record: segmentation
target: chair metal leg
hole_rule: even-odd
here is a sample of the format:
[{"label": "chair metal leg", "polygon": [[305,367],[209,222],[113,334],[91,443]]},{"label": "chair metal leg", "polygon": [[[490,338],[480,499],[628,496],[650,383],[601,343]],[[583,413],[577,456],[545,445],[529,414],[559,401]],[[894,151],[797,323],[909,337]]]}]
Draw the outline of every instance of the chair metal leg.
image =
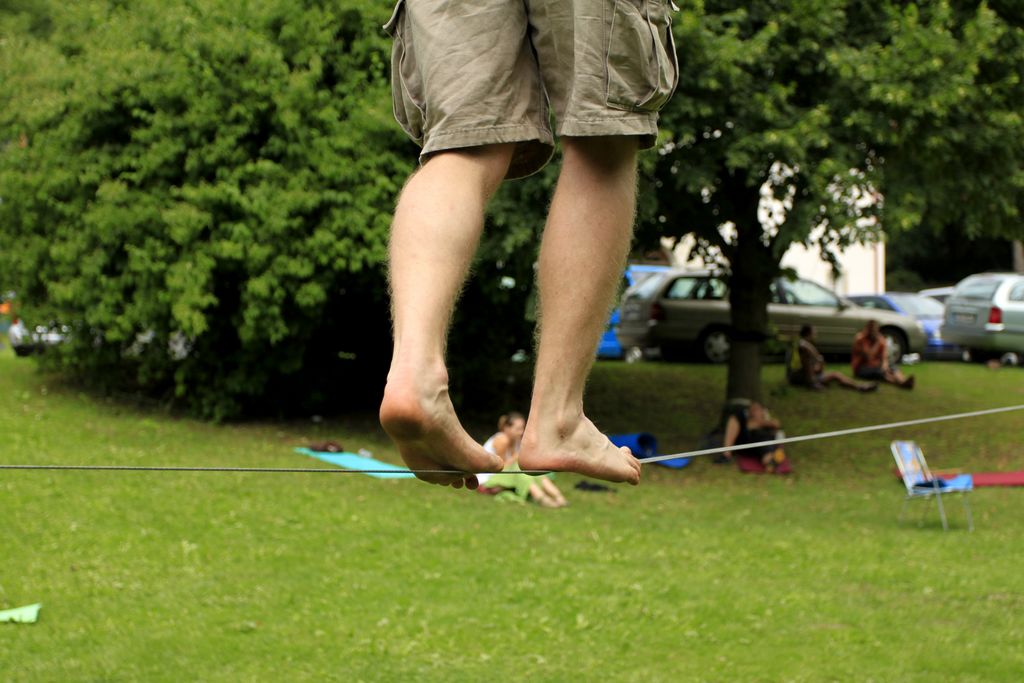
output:
[{"label": "chair metal leg", "polygon": [[902,523],[904,519],[905,514],[910,497],[906,496],[904,499],[899,517],[899,522]]},{"label": "chair metal leg", "polygon": [[948,524],[943,505],[940,493],[936,493],[934,497],[936,499],[940,514],[944,531],[948,531]]},{"label": "chair metal leg", "polygon": [[928,508],[930,507],[931,499],[930,497],[924,497],[922,500],[922,505],[920,506],[921,512],[918,523],[919,527],[923,526],[925,520],[928,514]]}]

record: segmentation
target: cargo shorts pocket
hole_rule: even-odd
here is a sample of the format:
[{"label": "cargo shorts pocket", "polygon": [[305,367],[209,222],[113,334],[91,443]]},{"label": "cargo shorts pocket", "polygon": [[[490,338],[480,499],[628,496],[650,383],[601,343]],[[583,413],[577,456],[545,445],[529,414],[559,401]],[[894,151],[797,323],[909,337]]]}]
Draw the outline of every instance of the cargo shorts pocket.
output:
[{"label": "cargo shorts pocket", "polygon": [[656,113],[670,100],[678,82],[678,64],[672,32],[672,19],[667,0],[615,0],[609,35],[607,54],[607,105],[617,109],[645,113]]},{"label": "cargo shorts pocket", "polygon": [[383,30],[393,39],[391,59],[391,82],[394,117],[404,131],[416,142],[422,144],[425,115],[425,101],[423,83],[416,63],[410,31],[409,33],[404,0],[398,0],[389,21],[383,26]]}]

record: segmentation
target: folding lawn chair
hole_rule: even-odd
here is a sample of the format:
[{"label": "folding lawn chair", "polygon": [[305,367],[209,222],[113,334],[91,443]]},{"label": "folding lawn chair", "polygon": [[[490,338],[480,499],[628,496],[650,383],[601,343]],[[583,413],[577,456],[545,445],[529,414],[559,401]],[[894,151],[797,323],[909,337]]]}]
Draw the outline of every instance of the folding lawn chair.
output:
[{"label": "folding lawn chair", "polygon": [[973,520],[966,494],[973,489],[973,481],[970,475],[960,475],[950,480],[934,477],[929,469],[921,449],[912,441],[892,441],[891,450],[897,464],[907,492],[900,515],[900,522],[903,519],[908,501],[913,498],[926,498],[933,497],[936,501],[944,531],[949,529],[942,499],[943,494],[959,493],[964,505],[969,531],[973,531]]}]

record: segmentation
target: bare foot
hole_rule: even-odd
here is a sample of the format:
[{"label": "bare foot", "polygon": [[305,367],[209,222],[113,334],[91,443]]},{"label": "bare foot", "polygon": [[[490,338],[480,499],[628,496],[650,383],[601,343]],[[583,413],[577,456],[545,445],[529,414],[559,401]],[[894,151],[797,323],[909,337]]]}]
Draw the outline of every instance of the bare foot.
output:
[{"label": "bare foot", "polygon": [[389,376],[379,414],[381,425],[396,444],[403,460],[411,470],[453,470],[453,474],[416,474],[418,478],[431,483],[459,488],[464,485],[474,490],[479,483],[473,472],[500,472],[503,467],[502,458],[486,451],[465,432],[456,415],[448,393],[447,382],[442,376],[439,381],[416,382],[411,373],[403,373],[393,368]]},{"label": "bare foot", "polygon": [[547,424],[538,424],[541,418],[530,415],[524,436],[519,461],[523,470],[569,471],[612,482],[627,482],[634,485],[639,483],[641,465],[627,447],[617,448],[582,414],[574,424],[557,425],[552,421]]}]

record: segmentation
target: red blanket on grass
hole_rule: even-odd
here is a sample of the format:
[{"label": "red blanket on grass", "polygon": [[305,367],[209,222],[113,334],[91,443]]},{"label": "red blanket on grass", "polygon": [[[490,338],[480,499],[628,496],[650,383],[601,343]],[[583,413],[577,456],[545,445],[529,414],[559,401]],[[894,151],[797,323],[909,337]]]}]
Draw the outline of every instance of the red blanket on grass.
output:
[{"label": "red blanket on grass", "polygon": [[788,474],[792,472],[792,468],[788,459],[785,459],[775,467],[774,472],[769,472],[765,466],[761,461],[761,456],[745,455],[741,452],[734,454],[735,461],[740,471],[747,473],[755,473],[764,474],[768,473],[781,474]]},{"label": "red blanket on grass", "polygon": [[[984,472],[971,474],[974,487],[1015,486],[1024,486],[1024,471],[1012,471],[1010,472]],[[947,480],[953,479],[959,474],[955,473],[941,473],[935,473],[941,478]],[[893,468],[894,473],[899,479],[901,476],[898,469]]]},{"label": "red blanket on grass", "polygon": [[973,483],[975,487],[1010,486],[1024,486],[1024,471],[1018,471],[1014,472],[985,472],[972,474]]}]

